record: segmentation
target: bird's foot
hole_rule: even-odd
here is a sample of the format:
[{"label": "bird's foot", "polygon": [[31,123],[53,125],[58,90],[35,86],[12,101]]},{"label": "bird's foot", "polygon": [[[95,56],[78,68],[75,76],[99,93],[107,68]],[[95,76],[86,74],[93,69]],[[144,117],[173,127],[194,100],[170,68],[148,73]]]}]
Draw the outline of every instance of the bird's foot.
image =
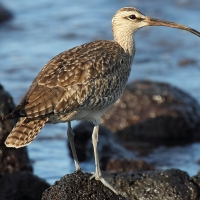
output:
[{"label": "bird's foot", "polygon": [[97,181],[98,180],[101,181],[103,185],[110,189],[111,190],[116,194],[118,195],[119,193],[105,180],[102,176],[95,172],[91,173],[93,174],[90,178],[91,181],[94,177]]}]

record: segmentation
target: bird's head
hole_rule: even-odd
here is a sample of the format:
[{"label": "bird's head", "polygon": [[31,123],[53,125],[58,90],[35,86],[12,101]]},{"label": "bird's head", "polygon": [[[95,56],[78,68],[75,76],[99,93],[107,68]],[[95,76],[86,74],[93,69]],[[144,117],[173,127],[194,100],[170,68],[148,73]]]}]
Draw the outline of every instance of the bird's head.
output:
[{"label": "bird's head", "polygon": [[119,9],[114,16],[112,20],[112,24],[113,32],[114,33],[117,31],[115,30],[120,30],[131,34],[131,35],[137,30],[140,28],[148,25],[147,22],[147,17],[138,10],[136,8],[130,7],[126,7]]},{"label": "bird's head", "polygon": [[197,31],[189,27],[176,23],[157,19],[146,16],[140,12],[140,11],[135,8],[131,7],[126,7],[119,9],[114,16],[112,20],[112,25],[114,30],[116,28],[120,29],[124,29],[124,31],[129,32],[132,34],[139,29],[146,26],[165,26],[180,29],[185,30],[197,35],[198,36],[200,36],[200,33]]},{"label": "bird's head", "polygon": [[[189,27],[176,23],[157,19],[146,16],[140,12],[140,11],[135,8],[131,7],[126,7],[119,9],[114,16],[112,20],[112,25],[113,33],[115,41],[116,41],[122,44],[128,42],[130,42],[128,38],[132,38],[132,35],[139,29],[146,26],[165,26],[184,30],[188,31],[200,37],[200,33],[197,31]],[[125,48],[130,48],[126,45],[127,47]]]}]

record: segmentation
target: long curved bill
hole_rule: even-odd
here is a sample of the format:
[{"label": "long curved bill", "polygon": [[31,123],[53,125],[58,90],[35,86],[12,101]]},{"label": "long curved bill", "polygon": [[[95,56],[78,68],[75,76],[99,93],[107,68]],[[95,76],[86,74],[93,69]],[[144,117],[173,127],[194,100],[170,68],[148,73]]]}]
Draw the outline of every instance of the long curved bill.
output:
[{"label": "long curved bill", "polygon": [[163,20],[155,19],[156,18],[147,17],[146,20],[147,26],[165,26],[174,28],[188,31],[200,37],[200,32],[196,31],[196,30],[186,26],[176,23]]}]

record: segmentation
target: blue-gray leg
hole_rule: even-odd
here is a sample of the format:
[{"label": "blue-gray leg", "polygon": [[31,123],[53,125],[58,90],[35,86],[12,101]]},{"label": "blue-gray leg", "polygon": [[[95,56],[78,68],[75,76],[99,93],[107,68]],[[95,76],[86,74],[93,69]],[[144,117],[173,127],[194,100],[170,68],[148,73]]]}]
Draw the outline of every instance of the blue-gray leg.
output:
[{"label": "blue-gray leg", "polygon": [[99,125],[95,125],[93,131],[92,136],[92,140],[94,151],[95,164],[96,170],[94,174],[90,177],[90,179],[95,178],[96,180],[100,180],[104,185],[110,189],[115,193],[118,194],[118,193],[106,180],[102,177],[99,163],[99,160],[97,147],[98,139]]},{"label": "blue-gray leg", "polygon": [[68,128],[67,132],[68,138],[72,152],[73,157],[75,165],[76,171],[77,171],[81,170],[78,160],[78,159],[75,148],[74,141],[74,137],[75,135],[71,127],[71,122],[68,122]]}]

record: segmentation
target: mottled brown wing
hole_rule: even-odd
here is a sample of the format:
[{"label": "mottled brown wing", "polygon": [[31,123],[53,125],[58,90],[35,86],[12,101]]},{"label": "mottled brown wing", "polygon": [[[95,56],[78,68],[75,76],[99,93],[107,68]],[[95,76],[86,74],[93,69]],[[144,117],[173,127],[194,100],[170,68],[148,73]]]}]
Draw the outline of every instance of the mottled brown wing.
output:
[{"label": "mottled brown wing", "polygon": [[[28,118],[35,117],[48,114],[53,112],[56,113],[62,112],[69,113],[82,107],[85,102],[88,101],[95,89],[94,80],[101,79],[105,78],[108,75],[112,74],[114,70],[114,66],[118,64],[111,61],[113,56],[113,52],[107,44],[110,43],[107,41],[98,41],[86,44],[62,53],[58,55],[49,61],[44,67],[33,82],[27,93],[21,103],[24,107],[25,112]],[[112,47],[117,48],[116,44],[112,42],[114,47]],[[120,52],[115,49],[116,54]]]}]

